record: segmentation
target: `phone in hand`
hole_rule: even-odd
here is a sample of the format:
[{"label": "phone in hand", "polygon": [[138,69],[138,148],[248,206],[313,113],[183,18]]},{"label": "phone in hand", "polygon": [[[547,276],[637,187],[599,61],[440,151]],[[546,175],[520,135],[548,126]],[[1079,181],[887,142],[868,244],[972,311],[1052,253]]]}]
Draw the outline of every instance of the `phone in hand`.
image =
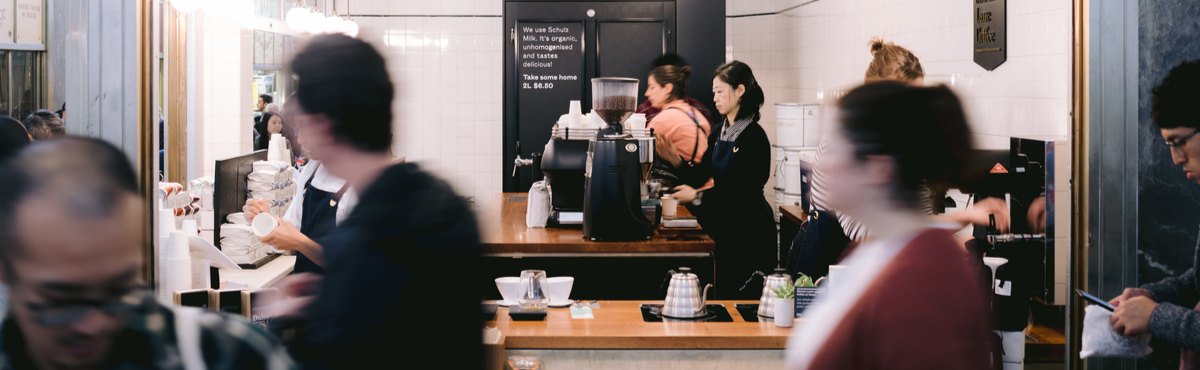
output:
[{"label": "phone in hand", "polygon": [[1075,289],[1076,293],[1083,299],[1101,307],[1111,312],[1115,311],[1115,307],[1114,307],[1106,301],[1099,298],[1084,291],[1080,289]]}]

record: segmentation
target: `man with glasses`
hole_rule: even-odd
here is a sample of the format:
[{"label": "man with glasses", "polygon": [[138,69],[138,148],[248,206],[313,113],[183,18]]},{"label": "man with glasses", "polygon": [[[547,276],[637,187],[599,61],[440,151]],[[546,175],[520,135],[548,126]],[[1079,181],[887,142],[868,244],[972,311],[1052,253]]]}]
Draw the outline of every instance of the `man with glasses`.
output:
[{"label": "man with glasses", "polygon": [[[1192,309],[1200,299],[1200,284],[1197,279],[1197,268],[1200,264],[1200,253],[1196,253],[1195,266],[1181,275],[1167,278],[1138,288],[1128,288],[1119,296],[1109,302],[1117,308],[1111,319],[1114,330],[1127,335],[1140,335],[1148,332],[1156,338],[1184,349],[1183,363],[1200,366],[1199,358],[1188,352],[1200,350],[1200,313]],[[1183,63],[1173,68],[1161,84],[1152,91],[1152,117],[1168,147],[1173,163],[1181,167],[1187,179],[1200,183],[1200,140],[1195,139],[1200,130],[1200,116],[1194,112],[1198,97],[1194,90],[1200,85],[1200,60]]]},{"label": "man with glasses", "polygon": [[242,320],[189,308],[168,307],[157,302],[141,280],[145,206],[138,194],[134,171],[124,154],[111,145],[94,139],[65,138],[28,145],[0,169],[0,278],[9,288],[8,312],[0,328],[0,369],[288,369],[296,367],[276,338]]}]

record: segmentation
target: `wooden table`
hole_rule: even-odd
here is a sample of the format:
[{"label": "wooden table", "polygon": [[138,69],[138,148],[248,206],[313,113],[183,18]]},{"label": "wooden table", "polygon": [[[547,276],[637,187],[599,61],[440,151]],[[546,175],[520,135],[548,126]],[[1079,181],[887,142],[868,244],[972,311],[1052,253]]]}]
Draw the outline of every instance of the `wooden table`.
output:
[{"label": "wooden table", "polygon": [[773,322],[745,322],[735,308],[736,303],[757,303],[757,301],[710,301],[709,304],[723,304],[735,321],[720,323],[694,322],[644,322],[639,307],[642,303],[661,304],[661,301],[600,301],[600,308],[593,310],[594,319],[572,319],[567,308],[551,309],[544,321],[511,321],[506,308],[499,308],[495,320],[485,324],[489,327],[495,327],[504,334],[506,349],[784,349],[792,329],[776,327]]},{"label": "wooden table", "polygon": [[[557,254],[601,254],[624,255],[665,254],[690,254],[696,256],[711,255],[715,249],[715,242],[699,228],[688,230],[666,230],[658,231],[648,240],[613,242],[594,242],[583,238],[582,230],[579,226],[567,227],[527,228],[526,221],[526,193],[503,193],[498,214],[485,214],[480,217],[481,226],[486,231],[483,240],[484,254],[495,255]],[[685,207],[679,207],[681,218],[690,216]]]},{"label": "wooden table", "polygon": [[[648,240],[617,242],[596,242],[584,239],[581,226],[537,228],[527,228],[525,223],[527,203],[525,193],[502,193],[492,209],[481,212],[479,220],[483,234],[483,246],[485,269],[491,278],[519,275],[522,270],[532,269],[545,270],[551,276],[571,276],[576,277],[573,296],[588,299],[626,300],[631,299],[662,299],[666,292],[659,289],[667,271],[683,266],[691,267],[704,283],[714,281],[717,267],[714,260],[715,242],[699,228],[659,230]],[[500,299],[495,285],[484,286],[487,299]],[[690,217],[685,207],[679,207],[679,217]]]}]

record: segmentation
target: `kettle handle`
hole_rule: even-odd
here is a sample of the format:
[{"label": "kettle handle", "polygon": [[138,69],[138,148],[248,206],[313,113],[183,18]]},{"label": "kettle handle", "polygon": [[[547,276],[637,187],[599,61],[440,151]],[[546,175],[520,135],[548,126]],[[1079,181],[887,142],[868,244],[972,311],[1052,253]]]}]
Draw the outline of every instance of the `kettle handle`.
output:
[{"label": "kettle handle", "polygon": [[744,283],[739,290],[739,292],[744,291],[753,280],[757,277],[761,277],[765,278],[766,274],[761,271],[756,271],[751,274],[750,275]]},{"label": "kettle handle", "polygon": [[701,296],[701,304],[696,313],[704,313],[706,309],[707,305],[707,298],[709,291],[714,285],[710,283],[705,285],[705,287]]}]

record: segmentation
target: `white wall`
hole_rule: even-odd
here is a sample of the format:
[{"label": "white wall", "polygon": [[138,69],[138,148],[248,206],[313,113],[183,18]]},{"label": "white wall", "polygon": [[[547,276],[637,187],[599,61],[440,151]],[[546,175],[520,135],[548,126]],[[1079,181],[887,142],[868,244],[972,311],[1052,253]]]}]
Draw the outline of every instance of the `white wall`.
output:
[{"label": "white wall", "polygon": [[[1069,0],[1008,0],[1008,61],[993,71],[987,71],[973,63],[972,2],[953,0],[821,0],[779,14],[727,19],[729,55],[752,65],[766,89],[768,105],[774,102],[827,103],[861,82],[870,57],[867,40],[877,35],[910,49],[921,59],[928,84],[950,84],[963,100],[980,147],[1007,148],[1009,136],[1056,141],[1056,192],[1057,261],[1067,260],[1070,224],[1071,122],[1072,5]],[[798,0],[728,0],[730,15],[774,13],[808,1]],[[1064,296],[1067,277],[1064,263],[1055,276],[1060,297]],[[768,106],[763,121],[773,121],[773,108]]]},{"label": "white wall", "polygon": [[489,203],[501,192],[502,124],[502,67],[503,37],[501,0],[409,1],[349,0],[349,13],[360,26],[360,37],[378,48],[387,57],[390,76],[396,86],[394,151],[424,166],[450,182],[461,195],[474,198],[478,203]]},{"label": "white wall", "polygon": [[[194,48],[189,49],[190,71],[196,74],[194,79],[189,79],[188,89],[190,94],[195,94],[196,100],[189,100],[189,108],[198,120],[197,124],[188,126],[189,136],[203,139],[196,146],[189,137],[189,168],[200,168],[205,176],[214,175],[215,161],[250,153],[253,148],[252,137],[253,117],[251,107],[252,31],[243,28],[240,20],[222,16],[209,15],[202,11],[198,11],[191,16],[191,30],[196,36],[188,40],[195,43]],[[190,171],[194,178],[201,176]]]}]

